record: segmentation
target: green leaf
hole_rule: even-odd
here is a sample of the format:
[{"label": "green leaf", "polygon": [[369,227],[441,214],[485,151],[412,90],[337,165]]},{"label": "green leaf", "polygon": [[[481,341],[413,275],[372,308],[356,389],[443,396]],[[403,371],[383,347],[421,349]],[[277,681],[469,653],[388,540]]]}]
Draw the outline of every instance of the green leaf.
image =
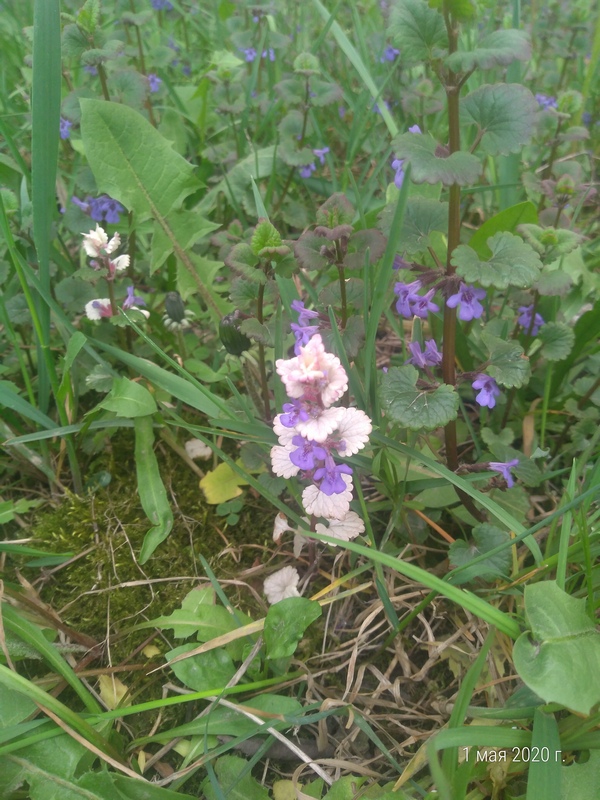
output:
[{"label": "green leaf", "polygon": [[[408,198],[400,240],[401,246],[406,253],[410,255],[425,251],[433,244],[431,234],[435,232],[447,233],[448,225],[448,203],[417,196]],[[382,229],[387,236],[391,227],[395,210],[395,202],[386,206],[380,217]]]},{"label": "green leaf", "polygon": [[527,34],[523,31],[512,29],[501,29],[495,31],[484,38],[474,49],[463,52],[456,52],[448,56],[445,60],[446,65],[455,72],[469,71],[477,67],[483,69],[489,69],[495,66],[506,66],[516,60],[525,61],[531,57],[531,47]]},{"label": "green leaf", "polygon": [[[174,638],[186,638],[199,633],[206,618],[210,616],[210,612],[220,608],[215,606],[215,591],[211,588],[201,588],[190,591],[183,600],[180,608],[168,615],[156,618],[140,625],[141,628],[152,627],[163,629],[172,629]],[[213,631],[206,637],[205,642],[213,635],[219,635]],[[226,609],[222,608],[227,614],[231,618]],[[221,632],[227,632],[230,628]]]},{"label": "green leaf", "polygon": [[142,417],[154,414],[157,410],[156,403],[151,393],[142,385],[123,377],[114,379],[111,391],[105,400],[99,403],[99,407],[115,413],[118,417],[127,418],[133,418]]},{"label": "green leaf", "polygon": [[523,224],[519,226],[519,231],[525,240],[538,252],[545,263],[551,263],[559,258],[575,250],[582,243],[582,236],[574,231],[562,228],[558,229],[551,226],[544,228],[534,224]]},{"label": "green leaf", "polygon": [[386,409],[386,413],[393,421],[413,430],[432,429],[443,426],[456,417],[458,406],[458,396],[453,387],[445,383],[434,389],[420,389],[416,386],[419,374],[415,366],[407,365],[402,367],[391,368],[383,377],[381,389],[381,399]]},{"label": "green leaf", "polygon": [[515,643],[513,651],[514,664],[519,675],[526,684],[547,703],[555,702],[579,714],[589,714],[592,707],[600,701],[600,686],[597,677],[600,672],[600,636],[594,623],[586,613],[586,600],[572,597],[559,588],[555,581],[546,580],[535,584],[528,584],[524,590],[525,614],[530,630],[522,634]]},{"label": "green leaf", "polygon": [[447,186],[454,184],[465,185],[472,184],[478,179],[481,169],[481,165],[477,157],[465,151],[459,151],[449,155],[429,134],[404,133],[394,138],[393,143],[393,148],[397,158],[405,160],[411,165],[411,178],[416,184],[425,182],[432,184],[440,182]]},{"label": "green leaf", "polygon": [[[470,544],[462,540],[458,540],[449,547],[449,556],[450,566],[454,568],[469,564],[473,559],[486,553],[503,544],[510,542],[510,537],[509,533],[489,524],[482,524],[474,527],[472,532],[473,542]],[[511,551],[508,546],[504,551],[489,557],[471,567],[466,567],[454,576],[450,576],[450,582],[455,585],[471,581],[477,578],[485,580],[493,580],[500,577],[509,577],[512,559]]]},{"label": "green leaf", "polygon": [[600,753],[596,750],[589,750],[589,760],[579,762],[575,761],[567,766],[561,764],[561,781],[560,785],[561,793],[561,800],[597,800],[598,786],[600,786]]},{"label": "green leaf", "polygon": [[573,347],[575,340],[575,336],[573,331],[567,324],[560,322],[548,322],[540,328],[537,336],[543,343],[541,350],[542,356],[548,361],[560,361],[566,359],[569,355]]},{"label": "green leaf", "polygon": [[168,501],[166,491],[161,478],[157,460],[153,448],[154,438],[152,416],[136,417],[134,425],[135,429],[135,460],[137,476],[138,492],[142,507],[153,526],[145,535],[141,550],[139,559],[142,564],[147,561],[162,541],[168,537],[173,525],[173,514]]},{"label": "green leaf", "polygon": [[273,347],[273,339],[270,331],[267,325],[254,318],[250,318],[243,321],[240,325],[240,331],[250,339],[269,347]]},{"label": "green leaf", "polygon": [[282,240],[281,236],[275,227],[267,220],[261,220],[254,231],[251,241],[251,250],[255,256],[261,256],[261,251],[265,248],[276,248],[282,246]]},{"label": "green leaf", "polygon": [[563,296],[567,294],[572,284],[572,279],[568,274],[560,269],[553,269],[543,268],[539,278],[533,286],[534,290],[543,296]]},{"label": "green leaf", "polygon": [[298,643],[311,623],[320,617],[322,613],[320,605],[316,602],[300,597],[291,597],[282,600],[270,606],[265,619],[264,636],[268,659],[277,659],[290,657],[295,653]]},{"label": "green leaf", "polygon": [[506,155],[518,151],[529,141],[534,128],[538,104],[531,92],[521,84],[494,84],[482,86],[470,93],[461,102],[462,122],[469,124],[476,124],[481,137],[480,144],[483,151],[489,155]]},{"label": "green leaf", "polygon": [[448,39],[443,17],[439,12],[432,8],[423,0],[401,0],[392,7],[389,32],[393,38],[394,44],[401,50],[403,59],[407,62],[426,62],[440,55],[442,50],[447,49]]},{"label": "green leaf", "polygon": [[254,779],[250,773],[248,762],[243,759],[233,756],[224,756],[215,762],[215,771],[220,790],[216,790],[209,778],[205,779],[201,786],[202,796],[208,800],[222,800],[226,798],[230,800],[270,800],[269,792]]},{"label": "green leaf", "polygon": [[333,229],[343,225],[351,225],[355,215],[355,210],[352,204],[343,193],[335,193],[328,198],[317,210],[316,220],[318,225]]},{"label": "green leaf", "polygon": [[[187,658],[172,664],[171,668],[179,680],[187,687],[195,691],[204,691],[210,689],[217,690],[225,686],[235,673],[236,669],[233,661],[224,648],[216,648],[207,652]],[[195,643],[189,643],[180,646],[166,653],[166,657],[169,661],[196,648]]]},{"label": "green leaf", "polygon": [[467,283],[479,283],[485,287],[492,286],[502,289],[512,286],[527,288],[537,279],[542,265],[538,255],[531,246],[523,242],[519,237],[507,232],[500,232],[488,239],[487,243],[492,255],[487,259],[480,259],[475,250],[468,245],[460,245],[453,250],[452,263]]},{"label": "green leaf", "polygon": [[378,230],[370,228],[370,229],[359,230],[351,235],[348,241],[348,249],[343,261],[344,267],[351,269],[363,269],[368,255],[368,263],[371,265],[375,263],[380,259],[384,252],[386,247],[386,239]]},{"label": "green leaf", "polygon": [[228,464],[222,462],[213,470],[207,473],[200,481],[200,487],[204,493],[208,503],[216,505],[239,496],[243,493],[240,486],[248,484],[246,480],[232,469]]},{"label": "green leaf", "polygon": [[525,355],[523,349],[517,342],[512,340],[506,341],[483,331],[482,339],[488,351],[489,364],[485,371],[501,385],[510,388],[519,388],[528,382],[530,374],[529,360]]},{"label": "green leaf", "polygon": [[491,255],[487,242],[490,237],[497,233],[506,231],[512,233],[516,232],[518,226],[524,223],[536,223],[538,219],[537,211],[535,206],[530,200],[514,205],[501,211],[482,224],[471,237],[468,244],[483,260]]},{"label": "green leaf", "polygon": [[151,217],[155,220],[155,235],[157,240],[153,245],[152,261],[155,266],[172,251],[193,275],[199,292],[216,319],[220,318],[225,311],[223,303],[210,286],[205,285],[197,274],[186,252],[200,237],[216,226],[201,217],[198,211],[185,211],[180,208],[185,198],[200,187],[191,164],[173,150],[171,144],[138,112],[124,105],[105,101],[81,99],[81,132],[87,158],[96,179],[99,192],[105,192],[136,213],[138,222]]}]

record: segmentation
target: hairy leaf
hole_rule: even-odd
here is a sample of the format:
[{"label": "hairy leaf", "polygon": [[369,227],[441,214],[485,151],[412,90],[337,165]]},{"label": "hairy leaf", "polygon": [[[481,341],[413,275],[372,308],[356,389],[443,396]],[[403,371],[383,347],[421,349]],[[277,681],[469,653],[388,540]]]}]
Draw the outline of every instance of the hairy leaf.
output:
[{"label": "hairy leaf", "polygon": [[[510,536],[508,532],[489,524],[482,524],[474,527],[472,532],[473,542],[469,543],[459,539],[450,546],[448,555],[451,567],[456,567],[466,565],[475,558],[484,554],[497,547],[510,541]],[[489,557],[471,567],[466,567],[454,576],[450,576],[450,582],[456,585],[477,579],[492,580],[499,577],[509,577],[512,559],[510,548],[507,547],[504,551]]]},{"label": "hairy leaf", "polygon": [[440,55],[448,46],[448,39],[443,17],[439,12],[432,8],[423,0],[399,0],[392,8],[390,19],[390,32],[395,44],[401,51],[404,59],[408,62],[418,62],[429,61],[432,57]]},{"label": "hairy leaf", "polygon": [[518,388],[526,384],[530,375],[530,369],[529,360],[525,355],[522,347],[514,340],[505,341],[486,332],[482,332],[482,339],[488,351],[489,364],[485,371],[500,384],[509,388],[514,387]]},{"label": "hairy leaf", "polygon": [[478,157],[464,151],[459,151],[448,155],[439,148],[437,143],[429,134],[417,135],[410,133],[398,135],[393,141],[393,148],[397,158],[406,160],[411,166],[411,179],[416,183],[427,183],[434,184],[440,182],[448,186],[453,184],[466,185],[476,182],[481,170],[481,166]]},{"label": "hairy leaf", "polygon": [[487,36],[472,50],[461,52],[456,52],[448,56],[445,60],[446,65],[455,72],[464,71],[469,71],[475,68],[489,69],[495,66],[506,66],[516,60],[525,61],[531,57],[531,47],[527,34],[523,31],[512,29],[501,29],[495,31]]},{"label": "hairy leaf", "polygon": [[310,624],[321,616],[322,612],[320,605],[316,602],[302,597],[289,597],[270,606],[265,619],[264,636],[268,659],[274,659],[287,658],[293,655],[301,638]]},{"label": "hairy leaf", "polygon": [[530,631],[523,633],[515,643],[513,651],[514,664],[521,679],[547,703],[556,702],[579,714],[587,715],[600,700],[600,686],[597,677],[600,672],[600,636],[593,621],[586,612],[586,598],[578,599],[570,596],[553,581],[546,580],[524,587],[525,612]]},{"label": "hairy leaf", "polygon": [[560,322],[548,322],[540,328],[537,336],[543,343],[541,350],[542,356],[548,361],[562,361],[568,357],[573,347],[575,340],[575,336],[573,331],[567,324]]},{"label": "hairy leaf", "polygon": [[465,97],[461,102],[462,120],[468,124],[476,124],[481,137],[480,146],[489,155],[506,155],[520,150],[529,140],[533,132],[538,104],[531,92],[521,84],[495,84],[481,86]]},{"label": "hairy leaf", "polygon": [[467,283],[480,283],[483,287],[493,286],[502,290],[512,285],[523,289],[531,286],[538,277],[542,265],[538,255],[531,246],[523,242],[519,237],[507,232],[499,232],[486,241],[492,255],[487,259],[481,259],[469,245],[459,245],[452,253],[452,263]]},{"label": "hairy leaf", "polygon": [[416,385],[419,374],[415,366],[408,365],[391,368],[383,377],[381,389],[381,398],[387,414],[392,420],[412,430],[433,429],[444,425],[456,417],[458,406],[458,396],[453,387],[445,383],[434,389],[419,389]]}]

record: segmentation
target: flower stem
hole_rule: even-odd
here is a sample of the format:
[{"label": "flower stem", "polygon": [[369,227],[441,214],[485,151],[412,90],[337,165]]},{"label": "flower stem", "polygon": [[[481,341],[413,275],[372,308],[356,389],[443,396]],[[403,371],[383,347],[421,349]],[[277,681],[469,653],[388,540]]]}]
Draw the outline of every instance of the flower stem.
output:
[{"label": "flower stem", "polygon": [[[258,347],[259,355],[259,368],[265,420],[269,422],[271,418],[270,405],[270,397],[266,369],[265,349],[263,344],[259,343]],[[257,319],[262,325],[264,320],[263,311],[265,284],[261,283],[258,293],[257,304]]]}]

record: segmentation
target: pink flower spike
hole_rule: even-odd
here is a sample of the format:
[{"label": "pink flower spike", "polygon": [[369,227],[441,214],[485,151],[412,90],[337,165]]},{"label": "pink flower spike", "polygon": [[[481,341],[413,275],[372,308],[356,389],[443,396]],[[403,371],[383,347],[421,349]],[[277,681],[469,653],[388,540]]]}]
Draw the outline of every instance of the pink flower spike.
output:
[{"label": "pink flower spike", "polygon": [[95,230],[90,230],[88,234],[83,234],[83,247],[87,255],[92,258],[96,258],[105,253],[108,243],[108,235],[98,223]]},{"label": "pink flower spike", "polygon": [[340,476],[346,485],[346,489],[343,493],[328,495],[323,492],[314,484],[309,486],[304,489],[302,497],[303,505],[307,514],[322,517],[329,519],[344,519],[350,508],[350,502],[352,498],[352,476],[342,473]]},{"label": "pink flower spike", "polygon": [[107,317],[113,317],[110,299],[105,298],[103,299],[95,299],[87,303],[85,307],[85,312],[88,318],[95,321]]},{"label": "pink flower spike", "polygon": [[264,582],[263,586],[264,592],[270,604],[274,604],[282,600],[287,598],[300,596],[297,587],[299,580],[299,574],[297,570],[291,566],[287,566],[269,576]]},{"label": "pink flower spike", "polygon": [[276,368],[286,388],[288,396],[292,398],[309,397],[315,400],[320,400],[323,407],[327,408],[335,402],[346,392],[348,385],[347,375],[338,357],[326,352],[320,334],[315,334],[306,345],[300,348],[300,354],[291,359],[279,359],[276,363]]}]

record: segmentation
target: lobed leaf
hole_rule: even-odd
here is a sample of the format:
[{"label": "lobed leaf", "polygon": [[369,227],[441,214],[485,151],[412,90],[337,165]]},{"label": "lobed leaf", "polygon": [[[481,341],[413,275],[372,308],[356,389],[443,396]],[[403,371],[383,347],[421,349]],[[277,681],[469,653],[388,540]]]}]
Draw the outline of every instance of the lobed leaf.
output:
[{"label": "lobed leaf", "polygon": [[538,255],[532,247],[524,242],[519,237],[507,232],[500,232],[488,239],[487,243],[492,255],[487,259],[479,257],[476,251],[468,245],[460,245],[453,250],[452,263],[457,269],[457,273],[463,277],[467,283],[479,283],[485,287],[493,286],[499,289],[505,289],[509,286],[524,288],[531,286],[538,277],[542,264]]},{"label": "lobed leaf", "polygon": [[387,414],[393,421],[413,430],[432,429],[443,426],[456,417],[458,406],[458,396],[453,386],[443,384],[434,389],[418,389],[416,384],[420,374],[412,364],[401,367],[391,368],[383,377],[381,389],[381,399]]},{"label": "lobed leaf", "polygon": [[467,72],[475,68],[488,69],[497,66],[506,66],[514,61],[527,61],[531,56],[531,47],[528,36],[524,31],[513,29],[500,29],[488,35],[472,50],[451,53],[445,60],[446,65],[455,72],[463,71]]},{"label": "lobed leaf", "polygon": [[405,160],[411,165],[411,179],[416,183],[427,183],[434,184],[440,182],[447,186],[455,184],[467,185],[475,182],[480,174],[481,166],[478,158],[470,153],[463,151],[458,151],[449,155],[439,147],[437,142],[428,134],[417,135],[410,133],[406,133],[393,138],[393,148],[397,158]]},{"label": "lobed leaf", "polygon": [[451,576],[450,581],[454,585],[471,581],[477,578],[491,580],[501,577],[507,578],[510,574],[512,558],[509,546],[503,551],[487,558],[470,567],[466,566],[475,558],[485,554],[499,546],[510,542],[510,533],[486,523],[474,527],[472,531],[473,543],[468,543],[462,540],[458,540],[451,545],[448,552],[450,565],[452,568],[464,566],[455,576]]},{"label": "lobed leaf", "polygon": [[575,340],[575,335],[573,331],[567,324],[560,322],[548,322],[540,328],[537,336],[543,343],[541,350],[542,356],[548,361],[562,361],[568,357],[573,347]]},{"label": "lobed leaf", "polygon": [[483,331],[482,339],[488,351],[489,364],[486,369],[487,373],[496,380],[499,384],[509,388],[518,388],[526,384],[530,375],[530,369],[529,360],[525,355],[522,347],[514,340],[506,341]]},{"label": "lobed leaf", "polygon": [[507,155],[520,150],[530,139],[534,129],[538,104],[531,92],[520,84],[494,84],[479,87],[464,98],[461,102],[462,122],[477,125],[481,148],[489,155]]},{"label": "lobed leaf", "polygon": [[437,11],[429,6],[425,0],[401,0],[392,7],[390,18],[390,33],[396,46],[401,50],[403,59],[409,62],[423,62],[439,56],[448,46],[448,39],[446,27],[442,15]]}]

